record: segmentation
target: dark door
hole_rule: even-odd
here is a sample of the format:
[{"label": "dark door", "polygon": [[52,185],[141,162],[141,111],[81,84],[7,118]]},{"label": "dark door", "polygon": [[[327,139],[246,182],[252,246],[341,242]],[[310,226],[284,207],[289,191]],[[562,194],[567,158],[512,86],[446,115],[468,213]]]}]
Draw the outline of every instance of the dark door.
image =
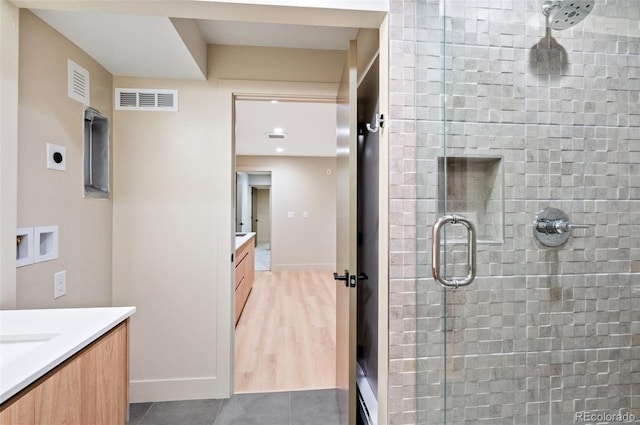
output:
[{"label": "dark door", "polygon": [[[257,233],[258,229],[258,189],[252,186],[251,191],[251,232],[255,232]],[[258,237],[256,234],[255,240],[257,241]]]},{"label": "dark door", "polygon": [[359,125],[358,150],[357,207],[358,227],[357,268],[361,277],[358,281],[357,294],[357,362],[359,367],[358,388],[367,405],[367,411],[372,413],[377,412],[378,352],[378,239],[379,217],[379,125],[377,121],[378,112],[378,60],[376,59],[358,88],[358,121]]}]

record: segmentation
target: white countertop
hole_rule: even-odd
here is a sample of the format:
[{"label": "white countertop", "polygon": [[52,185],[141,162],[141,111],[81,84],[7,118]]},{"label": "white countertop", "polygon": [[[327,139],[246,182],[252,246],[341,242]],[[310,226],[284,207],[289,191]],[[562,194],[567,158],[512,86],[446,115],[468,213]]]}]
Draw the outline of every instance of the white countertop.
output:
[{"label": "white countertop", "polygon": [[[235,247],[236,251],[239,248],[246,242],[254,236],[257,234],[254,232],[238,232],[237,234],[236,232],[235,243]],[[243,236],[238,236],[241,235]]]},{"label": "white countertop", "polygon": [[130,316],[136,311],[135,307],[110,307],[102,308],[49,309],[33,310],[0,310],[0,404],[4,402],[42,376],[93,342]]}]

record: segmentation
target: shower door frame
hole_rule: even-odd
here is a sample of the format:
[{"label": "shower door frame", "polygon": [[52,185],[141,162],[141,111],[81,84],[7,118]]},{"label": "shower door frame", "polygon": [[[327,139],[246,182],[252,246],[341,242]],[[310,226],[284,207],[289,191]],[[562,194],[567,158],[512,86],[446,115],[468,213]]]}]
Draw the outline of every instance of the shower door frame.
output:
[{"label": "shower door frame", "polygon": [[[626,230],[640,221],[633,207],[640,190],[629,173],[638,161],[631,141],[639,139],[638,123],[617,99],[636,99],[640,84],[626,79],[640,68],[630,53],[599,51],[609,37],[597,24],[606,18],[625,19],[622,9],[599,7],[576,28],[563,33],[547,30],[537,1],[528,0],[522,9],[481,10],[476,21],[468,9],[446,10],[455,0],[416,0],[416,118],[416,387],[418,424],[459,424],[480,419],[557,424],[574,423],[581,412],[628,413],[640,417],[631,388],[639,382],[633,367],[637,360],[638,280],[638,237]],[[458,157],[485,158],[490,178],[504,176],[503,192],[502,237],[479,225],[478,278],[466,288],[441,289],[430,275],[432,224],[442,215],[463,213],[449,197],[461,181],[473,189],[473,179],[457,179],[450,174]],[[584,229],[574,228],[568,240],[559,247],[546,246],[535,238],[534,219],[546,207],[565,210],[573,223],[590,226]],[[455,247],[447,245],[445,234],[443,262],[453,276],[460,276]],[[464,92],[464,86],[476,83],[485,77],[483,91],[475,97]],[[524,36],[522,45],[504,46],[519,24]],[[490,40],[490,25],[503,25],[505,39]],[[637,43],[638,34],[617,34],[619,43]],[[604,72],[607,78],[600,93],[597,74]],[[483,102],[497,101],[496,111],[483,106]]]}]

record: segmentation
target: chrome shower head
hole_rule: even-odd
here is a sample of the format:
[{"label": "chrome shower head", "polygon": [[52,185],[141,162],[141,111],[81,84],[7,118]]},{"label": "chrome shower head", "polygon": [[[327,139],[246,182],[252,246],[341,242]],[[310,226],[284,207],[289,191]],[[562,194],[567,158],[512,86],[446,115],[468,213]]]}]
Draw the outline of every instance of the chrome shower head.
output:
[{"label": "chrome shower head", "polygon": [[570,28],[579,23],[586,18],[593,8],[595,0],[551,0],[543,2],[542,9],[543,14],[549,18],[549,24],[552,29],[558,30],[562,30]]}]

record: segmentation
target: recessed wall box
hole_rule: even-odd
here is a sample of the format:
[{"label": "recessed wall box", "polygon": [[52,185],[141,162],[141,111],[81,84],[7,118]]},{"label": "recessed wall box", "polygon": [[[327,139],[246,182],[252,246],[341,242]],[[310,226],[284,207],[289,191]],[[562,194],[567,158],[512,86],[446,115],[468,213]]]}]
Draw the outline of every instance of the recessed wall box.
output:
[{"label": "recessed wall box", "polygon": [[106,116],[92,108],[86,108],[84,120],[84,196],[91,198],[109,198],[109,122]]},{"label": "recessed wall box", "polygon": [[33,262],[34,229],[32,227],[28,228],[18,228],[16,235],[16,266],[19,267],[32,264]]},{"label": "recessed wall box", "polygon": [[48,143],[47,144],[47,168],[50,169],[62,171],[66,171],[66,147]]},{"label": "recessed wall box", "polygon": [[41,226],[34,228],[34,263],[58,259],[58,226]]}]

